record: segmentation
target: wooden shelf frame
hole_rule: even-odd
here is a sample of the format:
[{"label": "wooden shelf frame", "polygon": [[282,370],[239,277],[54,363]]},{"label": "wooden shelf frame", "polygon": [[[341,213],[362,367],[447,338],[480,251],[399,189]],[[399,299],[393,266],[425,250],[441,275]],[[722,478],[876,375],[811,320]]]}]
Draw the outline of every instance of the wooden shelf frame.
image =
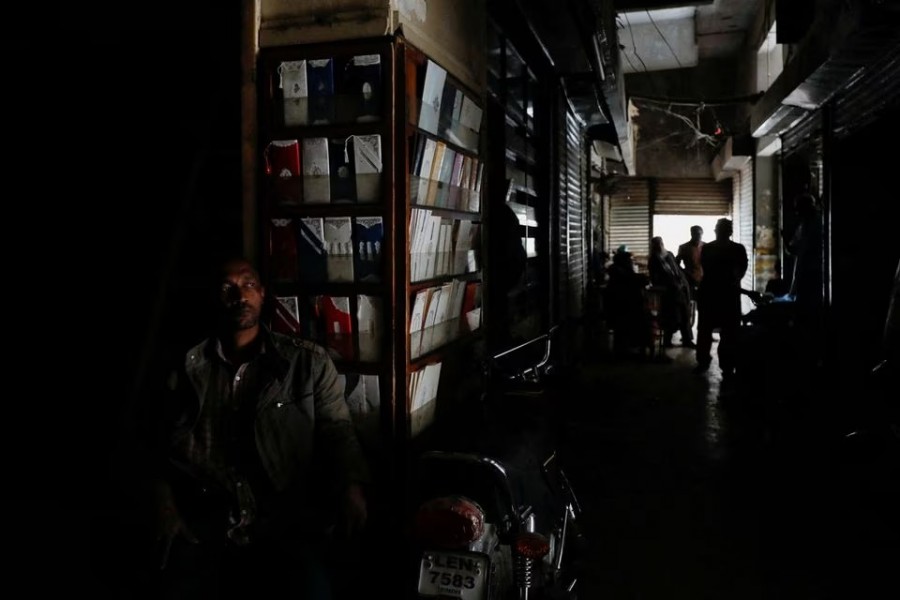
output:
[{"label": "wooden shelf frame", "polygon": [[[442,276],[414,282],[410,280],[411,264],[409,226],[412,209],[428,210],[443,217],[473,221],[484,230],[484,200],[487,175],[485,166],[478,211],[414,204],[410,203],[410,154],[416,151],[409,141],[419,134],[442,142],[455,151],[483,162],[486,128],[480,130],[477,149],[466,148],[442,135],[434,135],[409,122],[409,102],[413,100],[407,88],[407,69],[421,69],[429,58],[400,36],[262,49],[258,66],[259,105],[258,172],[265,174],[264,148],[274,140],[318,138],[344,138],[354,135],[381,135],[382,160],[381,197],[378,203],[349,203],[308,204],[302,202],[302,172],[298,182],[277,182],[265,175],[260,176],[257,209],[261,276],[268,282],[272,269],[269,259],[271,219],[298,219],[306,217],[382,217],[384,225],[381,282],[270,282],[270,289],[279,296],[309,296],[326,295],[350,298],[354,358],[359,358],[358,295],[381,297],[383,312],[381,361],[335,360],[338,371],[379,375],[381,399],[381,433],[385,448],[397,466],[409,455],[411,421],[408,385],[412,372],[428,364],[471,357],[467,346],[482,336],[485,325],[415,359],[410,358],[409,316],[416,292],[458,279],[467,283],[483,281],[484,271]],[[284,100],[279,85],[278,67],[282,62],[363,55],[378,54],[381,58],[381,113],[377,121],[290,126],[284,123]],[[486,112],[485,96],[472,92],[448,71],[447,79]],[[442,378],[438,397],[453,387]],[[284,198],[298,198],[293,204],[284,202]],[[475,248],[481,257],[484,249]]]}]

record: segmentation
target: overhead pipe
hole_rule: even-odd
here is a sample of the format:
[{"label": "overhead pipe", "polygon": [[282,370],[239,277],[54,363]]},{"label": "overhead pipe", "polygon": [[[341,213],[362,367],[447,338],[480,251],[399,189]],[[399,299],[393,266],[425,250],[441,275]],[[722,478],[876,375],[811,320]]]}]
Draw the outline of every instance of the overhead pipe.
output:
[{"label": "overhead pipe", "polygon": [[[581,38],[592,72],[591,81],[595,98],[602,114],[608,123],[602,129],[604,138],[610,137],[608,131],[611,127],[615,134],[611,142],[616,148],[620,156],[624,156],[618,132],[615,132],[615,121],[610,107],[603,92],[603,85],[607,78],[607,70],[604,66],[604,61],[599,43],[600,35],[606,36],[604,32],[596,26],[597,16],[591,6],[585,7],[583,3],[576,0],[569,0],[567,4]],[[592,127],[587,130],[589,138],[592,131],[597,131],[596,127]],[[589,14],[585,15],[583,11],[586,7]],[[610,74],[614,73],[613,69]]]}]

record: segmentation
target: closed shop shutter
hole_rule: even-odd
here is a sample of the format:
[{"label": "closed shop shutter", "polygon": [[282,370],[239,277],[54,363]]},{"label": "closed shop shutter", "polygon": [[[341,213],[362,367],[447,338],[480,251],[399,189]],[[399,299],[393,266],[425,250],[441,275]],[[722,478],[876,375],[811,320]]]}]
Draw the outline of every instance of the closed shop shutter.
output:
[{"label": "closed shop shutter", "polygon": [[[741,283],[741,287],[748,290],[754,289],[754,199],[753,174],[753,160],[749,160],[732,178],[733,192],[735,198],[733,219],[734,229],[732,239],[745,247],[748,258],[748,267]],[[745,295],[742,299],[743,310],[747,313],[752,307],[752,303]]]},{"label": "closed shop shutter", "polygon": [[559,161],[559,196],[557,230],[559,238],[559,265],[557,275],[560,311],[567,317],[576,318],[582,316],[587,273],[587,243],[585,237],[588,230],[585,221],[587,213],[585,208],[587,200],[586,153],[584,146],[584,125],[567,108],[568,102],[561,102],[558,151]]},{"label": "closed shop shutter", "polygon": [[604,192],[601,198],[602,225],[604,249],[609,251],[609,242],[611,229],[610,218],[610,196]]},{"label": "closed shop shutter", "polygon": [[710,179],[658,179],[656,197],[654,203],[654,214],[661,215],[721,215],[728,214],[731,209],[732,191],[728,181],[720,182]]},{"label": "closed shop shutter", "polygon": [[562,188],[561,201],[566,203],[568,250],[568,308],[570,317],[580,317],[583,312],[587,259],[586,261],[585,223],[586,213],[585,208],[587,187],[586,182],[586,152],[584,146],[584,127],[575,116],[567,112],[566,127],[566,186]]},{"label": "closed shop shutter", "polygon": [[555,228],[557,238],[556,305],[556,310],[560,319],[564,319],[568,308],[569,277],[568,214],[568,133],[567,126],[568,116],[567,103],[563,92],[561,90],[557,124],[558,189]]},{"label": "closed shop shutter", "polygon": [[786,157],[791,155],[805,148],[814,137],[818,137],[821,131],[821,114],[818,110],[810,113],[782,135],[782,154]]},{"label": "closed shop shutter", "polygon": [[621,245],[626,245],[637,261],[645,265],[649,254],[650,220],[650,208],[648,183],[647,179],[631,178],[624,178],[617,180],[610,194],[610,223],[609,248],[612,253]]},{"label": "closed shop shutter", "polygon": [[848,136],[876,120],[888,111],[900,109],[900,45],[895,44],[893,48],[874,64],[860,71],[855,78],[847,83],[842,91],[836,95],[833,128],[834,135],[840,139]]}]

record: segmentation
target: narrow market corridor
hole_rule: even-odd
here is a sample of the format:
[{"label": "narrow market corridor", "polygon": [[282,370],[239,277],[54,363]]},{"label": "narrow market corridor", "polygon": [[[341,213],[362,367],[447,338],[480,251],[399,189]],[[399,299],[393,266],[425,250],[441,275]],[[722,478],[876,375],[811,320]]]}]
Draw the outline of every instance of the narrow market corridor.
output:
[{"label": "narrow market corridor", "polygon": [[755,401],[740,394],[740,382],[722,381],[715,361],[707,375],[693,375],[693,352],[677,347],[666,352],[675,360],[667,364],[590,360],[583,369],[580,393],[570,398],[563,439],[570,466],[570,475],[584,510],[583,526],[591,548],[580,597],[625,599],[722,598],[807,598],[858,597],[863,590],[879,590],[895,570],[898,547],[896,471],[886,472],[898,464],[873,448],[857,450],[798,434],[776,441],[750,423],[742,404]]}]

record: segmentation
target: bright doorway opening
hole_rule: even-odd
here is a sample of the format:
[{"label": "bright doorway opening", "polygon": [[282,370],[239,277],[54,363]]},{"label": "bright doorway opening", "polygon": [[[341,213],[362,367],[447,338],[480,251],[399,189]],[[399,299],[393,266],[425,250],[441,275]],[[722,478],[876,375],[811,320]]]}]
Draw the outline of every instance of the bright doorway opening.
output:
[{"label": "bright doorway opening", "polygon": [[[707,242],[715,239],[715,226],[718,219],[725,217],[730,218],[732,215],[678,215],[655,214],[653,218],[652,235],[662,237],[664,247],[674,255],[678,254],[678,246],[690,240],[690,228],[698,224],[703,230],[702,241]],[[693,313],[693,331],[695,339],[697,335],[697,326],[696,313]]]},{"label": "bright doorway opening", "polygon": [[653,236],[659,236],[663,238],[663,243],[666,249],[677,255],[679,245],[690,240],[690,228],[695,225],[702,227],[704,232],[703,241],[707,242],[715,239],[714,229],[717,220],[731,215],[722,215],[653,215]]}]

